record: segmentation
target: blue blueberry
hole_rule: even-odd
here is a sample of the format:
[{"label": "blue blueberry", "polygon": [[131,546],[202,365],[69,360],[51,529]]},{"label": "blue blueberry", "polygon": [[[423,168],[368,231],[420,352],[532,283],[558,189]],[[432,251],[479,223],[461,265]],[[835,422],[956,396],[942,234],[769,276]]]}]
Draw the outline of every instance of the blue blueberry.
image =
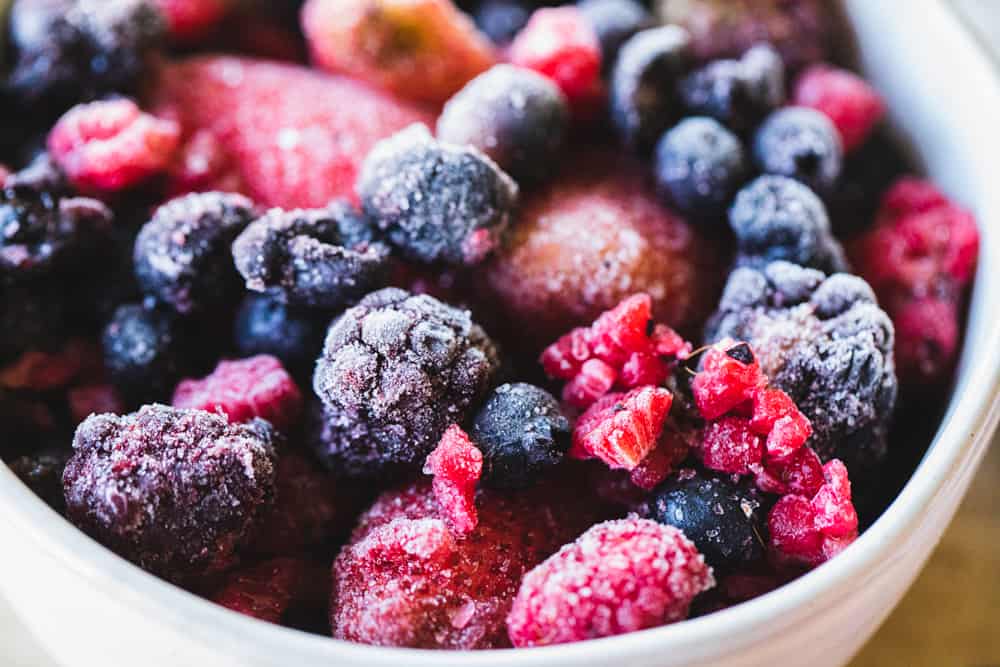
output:
[{"label": "blue blueberry", "polygon": [[577,6],[596,33],[601,46],[603,64],[606,70],[610,69],[623,43],[639,31],[651,26],[654,21],[649,11],[640,3],[635,0],[580,0]]},{"label": "blue blueberry", "polygon": [[756,164],[762,172],[795,178],[822,195],[832,192],[842,169],[842,146],[836,129],[828,118],[816,110],[800,107],[787,107],[772,113],[757,130],[754,137],[753,152]]}]

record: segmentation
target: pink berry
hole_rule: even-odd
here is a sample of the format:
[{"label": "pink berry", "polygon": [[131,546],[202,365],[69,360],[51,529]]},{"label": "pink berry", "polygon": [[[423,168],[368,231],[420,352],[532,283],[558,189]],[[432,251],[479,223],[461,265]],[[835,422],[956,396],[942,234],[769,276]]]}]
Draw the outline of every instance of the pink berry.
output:
[{"label": "pink berry", "polygon": [[232,7],[232,0],[153,0],[155,4],[166,18],[170,35],[175,40],[181,42],[191,42],[199,40],[212,32],[227,15]]},{"label": "pink berry", "polygon": [[693,597],[715,585],[712,573],[692,543],[677,529],[645,519],[630,518],[597,524],[526,575],[507,619],[510,638],[516,647],[542,646],[610,636],[659,626],[687,618]]},{"label": "pink berry", "polygon": [[457,536],[469,535],[479,523],[475,503],[476,487],[481,476],[483,467],[483,455],[460,426],[452,425],[444,432],[437,446],[427,458],[423,473],[433,475],[432,487],[434,496],[449,527]]},{"label": "pink berry", "polygon": [[714,345],[705,352],[701,371],[692,379],[691,388],[697,405],[703,417],[707,420],[714,420],[735,408],[740,404],[752,399],[759,388],[766,384],[766,380],[752,351],[747,343],[736,343],[726,340]]},{"label": "pink berry", "polygon": [[752,466],[762,461],[764,452],[762,439],[750,429],[748,419],[736,416],[726,416],[705,426],[702,439],[698,451],[704,465],[711,470],[734,474],[749,474]]},{"label": "pink berry", "polygon": [[636,486],[646,491],[651,491],[668,477],[687,456],[689,451],[688,441],[681,433],[665,429],[660,439],[656,445],[630,473],[630,481]]},{"label": "pink berry", "polygon": [[810,447],[804,446],[785,459],[779,461],[770,459],[750,466],[751,471],[755,476],[756,486],[763,491],[779,495],[792,494],[811,496],[817,492],[824,482],[823,465],[815,451]]},{"label": "pink berry", "polygon": [[207,192],[212,191],[241,193],[246,190],[232,157],[225,150],[214,134],[204,130],[197,130],[182,145],[175,159],[168,170],[166,189],[169,199],[193,192]]},{"label": "pink berry", "polygon": [[239,569],[228,575],[220,589],[211,595],[210,599],[217,604],[242,614],[272,623],[279,623],[305,584],[303,580],[306,572],[305,564],[299,560],[291,558],[277,558],[243,569]]},{"label": "pink berry", "polygon": [[568,380],[572,379],[580,370],[585,362],[592,357],[588,340],[590,331],[584,327],[578,327],[563,335],[554,343],[545,348],[540,358],[540,362],[545,372],[550,378]]},{"label": "pink berry", "polygon": [[839,132],[845,151],[850,152],[863,144],[876,124],[881,120],[885,112],[885,105],[881,97],[870,84],[859,76],[847,70],[827,65],[812,65],[799,76],[791,99],[794,105],[814,108],[828,117]]},{"label": "pink berry", "polygon": [[614,308],[601,314],[590,327],[590,346],[594,356],[619,367],[626,362],[632,353],[645,351],[651,349],[652,301],[648,294],[640,293],[627,298]]},{"label": "pink berry", "polygon": [[585,409],[610,391],[614,385],[618,374],[613,367],[599,359],[589,359],[581,367],[577,375],[564,386],[562,397],[565,402],[574,408]]},{"label": "pink berry", "polygon": [[576,458],[598,458],[613,468],[634,469],[654,447],[661,434],[673,400],[672,394],[667,389],[656,387],[640,387],[625,393],[607,394],[591,406],[579,419],[574,429],[570,455]]}]

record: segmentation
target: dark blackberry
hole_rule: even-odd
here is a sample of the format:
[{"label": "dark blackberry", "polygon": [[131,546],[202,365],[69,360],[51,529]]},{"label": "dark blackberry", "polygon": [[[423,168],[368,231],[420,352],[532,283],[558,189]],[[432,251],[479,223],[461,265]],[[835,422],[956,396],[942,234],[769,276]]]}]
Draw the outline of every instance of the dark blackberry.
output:
[{"label": "dark blackberry", "polygon": [[322,348],[324,336],[332,316],[323,311],[297,309],[268,294],[247,294],[235,318],[234,331],[235,344],[241,358],[264,354],[276,356],[290,372],[297,376],[310,374],[314,363]]},{"label": "dark blackberry", "polygon": [[675,26],[664,26],[638,32],[621,47],[609,82],[609,103],[612,123],[622,141],[635,150],[644,151],[650,149],[663,132],[681,115],[675,89],[677,82],[687,65],[688,60],[689,36],[683,29]]},{"label": "dark blackberry", "polygon": [[68,452],[52,451],[18,457],[7,464],[10,469],[16,476],[48,505],[61,514],[65,511],[65,503],[63,493],[62,478],[64,469],[69,456]]},{"label": "dark blackberry", "polygon": [[544,390],[525,382],[500,385],[488,398],[474,419],[470,435],[475,444],[483,453],[483,483],[494,488],[505,489],[516,489],[530,486],[543,472],[561,461],[570,444],[571,428],[556,399]]},{"label": "dark blackberry", "polygon": [[349,475],[374,476],[401,469],[418,469],[447,426],[462,421],[469,406],[485,394],[498,368],[499,360],[496,348],[483,330],[471,320],[469,313],[447,305],[428,295],[414,296],[404,290],[388,288],[367,295],[358,305],[344,312],[331,326],[314,374],[313,388],[325,406],[325,419],[315,434],[319,454],[333,471]]},{"label": "dark blackberry", "polygon": [[484,0],[476,5],[473,15],[476,26],[498,46],[505,46],[511,42],[516,34],[526,25],[532,11],[527,4],[518,0]]},{"label": "dark blackberry", "polygon": [[706,222],[713,222],[722,218],[733,196],[749,175],[749,166],[742,143],[735,135],[711,118],[694,117],[685,119],[665,134],[657,145],[655,156],[655,176],[658,189],[668,202],[689,217]]},{"label": "dark blackberry", "polygon": [[439,139],[457,145],[470,145],[481,151],[521,184],[537,182],[552,174],[554,166],[563,147],[569,124],[569,111],[565,97],[551,80],[528,69],[501,64],[476,77],[449,101],[438,119],[436,131]]},{"label": "dark blackberry", "polygon": [[836,129],[827,117],[818,111],[802,107],[787,107],[772,113],[756,131],[753,141],[753,156],[761,172],[794,178],[804,183],[822,196],[831,192],[836,183],[842,169],[842,147]]},{"label": "dark blackberry", "polygon": [[364,230],[370,230],[357,211],[347,202],[336,201],[326,209],[286,211],[282,209],[273,209],[247,227],[232,245],[232,257],[249,290],[266,293],[294,306],[318,308],[336,308],[356,300],[366,293],[384,284],[388,278],[390,253],[387,246],[364,236]]},{"label": "dark blackberry", "polygon": [[60,198],[47,192],[21,187],[5,189],[0,196],[0,277],[7,281],[21,281],[73,268],[88,267],[109,240],[112,226],[112,214],[106,206],[97,200],[79,197]]},{"label": "dark blackberry", "polygon": [[78,427],[73,443],[74,453],[67,464],[63,478],[67,513],[73,523],[124,558],[172,582],[186,582],[227,569],[235,563],[235,551],[249,539],[274,497],[277,435],[269,423],[259,419],[246,424],[229,424],[224,416],[197,410],[182,410],[154,404],[126,416],[92,415]]},{"label": "dark blackberry", "polygon": [[622,45],[637,32],[652,26],[655,22],[649,11],[641,3],[634,0],[579,0],[577,6],[596,33],[601,46],[603,67],[608,70],[613,64]]},{"label": "dark blackberry", "polygon": [[518,197],[517,184],[476,148],[456,146],[434,141],[425,125],[415,124],[376,144],[363,163],[356,190],[366,213],[387,235],[388,240],[409,259],[425,263],[442,262],[455,265],[471,265],[479,262],[494,250],[509,222]]},{"label": "dark blackberry", "polygon": [[872,289],[860,278],[841,273],[826,277],[820,272],[778,260],[761,269],[739,268],[731,273],[717,312],[709,319],[705,342],[714,342],[727,337],[750,342],[761,368],[775,387],[786,392],[812,423],[813,434],[808,443],[824,461],[838,457],[859,474],[884,459],[887,433],[896,400],[898,385],[893,354],[894,332],[891,320],[878,306]]},{"label": "dark blackberry", "polygon": [[734,131],[742,134],[752,129],[768,114],[782,105],[785,99],[784,68],[779,55],[768,44],[752,47],[740,60],[717,60],[687,76],[680,84],[680,93],[688,113],[713,117]]},{"label": "dark blackberry", "polygon": [[93,98],[111,92],[129,92],[135,89],[149,70],[150,61],[161,45],[166,29],[164,17],[150,0],[43,0],[15,0],[11,10],[11,35],[16,58],[8,83],[22,101],[50,103],[65,109],[76,101]]},{"label": "dark blackberry", "polygon": [[732,477],[707,473],[687,468],[673,474],[655,490],[647,505],[646,514],[658,522],[678,528],[691,540],[717,574],[725,574],[761,560],[765,552],[765,538],[767,510],[759,493],[748,483],[734,482]]},{"label": "dark blackberry", "polygon": [[737,239],[736,265],[762,268],[772,261],[783,260],[829,273],[846,271],[848,267],[841,244],[833,237],[824,204],[809,188],[797,181],[786,177],[765,175],[758,178],[739,191],[729,213],[729,223]]},{"label": "dark blackberry", "polygon": [[135,274],[141,290],[182,314],[200,311],[231,303],[239,291],[239,278],[232,266],[229,249],[233,241],[255,216],[254,202],[241,195],[216,192],[190,194],[176,198],[159,207],[149,222],[144,225],[135,242],[134,251]]}]

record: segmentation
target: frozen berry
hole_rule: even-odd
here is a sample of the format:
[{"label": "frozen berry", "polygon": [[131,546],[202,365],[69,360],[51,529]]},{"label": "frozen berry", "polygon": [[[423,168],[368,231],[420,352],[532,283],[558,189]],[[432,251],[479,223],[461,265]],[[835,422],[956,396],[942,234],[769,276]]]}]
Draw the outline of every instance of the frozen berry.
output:
[{"label": "frozen berry", "polygon": [[350,203],[337,200],[324,209],[287,211],[280,209],[273,209],[247,227],[232,245],[232,255],[248,289],[259,292],[267,292],[294,306],[333,309],[356,300],[368,292],[385,284],[388,277],[389,250],[383,243],[375,242],[366,222]]},{"label": "frozen berry", "polygon": [[497,65],[474,79],[448,101],[438,119],[436,132],[439,139],[452,144],[473,146],[492,159],[502,169],[522,184],[536,182],[551,174],[563,147],[569,124],[569,113],[565,98],[550,80],[528,69],[507,65]]},{"label": "frozen berry", "polygon": [[338,318],[331,326],[315,371],[313,387],[326,407],[318,451],[334,471],[354,475],[371,475],[419,466],[450,423],[461,423],[469,406],[485,394],[499,365],[497,350],[482,328],[471,320],[470,315],[426,295],[414,296],[402,290],[391,288],[372,293]]},{"label": "frozen berry", "polygon": [[656,146],[655,173],[657,185],[667,200],[681,212],[695,219],[711,223],[722,217],[733,196],[749,175],[749,164],[742,144],[738,138],[712,118],[692,117],[684,120],[667,132]]},{"label": "frozen berry", "polygon": [[530,10],[527,3],[517,0],[483,0],[475,5],[473,16],[476,26],[498,46],[505,46],[509,44],[520,30],[526,25],[530,17]]},{"label": "frozen berry", "polygon": [[69,456],[66,452],[54,451],[49,453],[41,453],[34,455],[27,455],[16,458],[6,463],[10,470],[16,476],[48,505],[61,514],[65,509],[65,502],[63,493],[62,478],[64,469]]},{"label": "frozen berry", "polygon": [[629,472],[629,481],[636,487],[645,491],[651,491],[664,481],[688,456],[691,446],[689,435],[668,424],[654,448],[644,457],[638,466]]},{"label": "frozen berry", "polygon": [[470,436],[482,451],[484,460],[483,483],[493,488],[508,489],[524,488],[534,483],[543,472],[559,463],[569,447],[571,431],[569,420],[564,416],[556,399],[544,390],[526,383],[501,384],[486,400],[473,422]]},{"label": "frozen berry", "polygon": [[596,525],[531,571],[524,578],[507,620],[511,641],[517,647],[542,646],[616,635],[659,626],[687,618],[692,599],[715,584],[710,568],[692,543],[679,530],[644,519],[630,518]]},{"label": "frozen berry", "polygon": [[137,236],[134,249],[135,274],[142,290],[181,314],[229,305],[239,292],[238,276],[233,268],[229,250],[232,242],[257,214],[253,202],[241,195],[209,192],[186,195],[172,200],[159,207]]},{"label": "frozen berry", "polygon": [[730,477],[703,473],[692,469],[684,469],[673,475],[656,490],[649,502],[649,516],[661,523],[675,527],[691,540],[717,575],[739,569],[760,560],[764,556],[766,527],[766,510],[760,494],[745,483],[734,483]]},{"label": "frozen berry", "polygon": [[23,188],[39,192],[47,192],[55,194],[66,194],[70,189],[65,176],[56,164],[47,150],[42,150],[37,154],[22,168],[8,175],[3,183],[4,188],[16,190]]},{"label": "frozen berry", "polygon": [[185,138],[167,172],[164,190],[168,196],[174,197],[194,192],[218,191],[223,192],[243,192],[246,187],[231,155],[225,150],[217,137],[207,130],[197,130]]},{"label": "frozen berry", "polygon": [[458,265],[478,263],[495,249],[509,223],[518,198],[518,188],[514,181],[481,152],[472,147],[463,147],[435,141],[424,125],[413,125],[376,145],[364,162],[357,186],[357,191],[365,212],[387,236],[388,240],[408,258],[425,263],[442,262]]},{"label": "frozen berry", "polygon": [[661,435],[672,401],[672,394],[665,389],[657,387],[640,387],[625,393],[607,394],[592,405],[578,420],[573,431],[571,455],[578,459],[598,458],[612,468],[634,469],[656,445]]},{"label": "frozen berry", "polygon": [[184,43],[195,42],[206,36],[216,29],[228,15],[234,4],[232,0],[153,0],[153,4],[161,11],[166,21],[169,35],[173,40]]},{"label": "frozen berry", "polygon": [[265,354],[277,357],[288,370],[297,377],[310,371],[322,347],[323,341],[331,316],[322,311],[299,309],[288,305],[272,295],[251,293],[247,295],[237,313],[234,328],[235,346],[242,356]]},{"label": "frozen berry", "polygon": [[873,226],[883,195],[897,179],[910,170],[908,160],[899,144],[886,128],[878,126],[864,144],[853,152],[845,156],[844,166],[836,189],[828,201],[831,223],[837,235],[843,238],[855,235]]},{"label": "frozen berry", "polygon": [[322,68],[345,73],[380,86],[400,97],[441,104],[471,79],[494,64],[495,56],[488,40],[476,30],[471,20],[447,0],[309,0],[302,9],[302,25],[314,61]]},{"label": "frozen berry", "polygon": [[700,371],[691,382],[691,390],[702,417],[707,420],[714,420],[729,412],[741,404],[753,399],[759,389],[767,383],[767,379],[761,371],[759,364],[752,351],[746,343],[735,343],[729,340],[725,340],[709,348],[703,356]]},{"label": "frozen berry", "polygon": [[0,362],[7,363],[15,360],[27,351],[34,349],[56,349],[64,342],[65,332],[75,324],[74,315],[62,282],[44,281],[21,285],[9,285],[0,287]]},{"label": "frozen berry", "polygon": [[92,414],[112,413],[119,414],[125,411],[124,404],[116,389],[110,384],[85,384],[70,388],[67,392],[67,401],[69,405],[71,416],[75,423],[80,423]]},{"label": "frozen berry", "polygon": [[640,151],[647,151],[680,114],[680,109],[675,91],[676,84],[687,65],[689,40],[687,33],[675,25],[644,30],[633,36],[621,47],[610,78],[609,97],[611,120],[619,136],[625,144]]},{"label": "frozen berry", "polygon": [[826,208],[818,196],[802,183],[788,177],[764,175],[751,182],[738,193],[729,211],[729,224],[735,235],[737,243],[736,265],[762,268],[772,261],[783,260],[829,273],[847,271],[847,264],[843,249],[832,233]]},{"label": "frozen berry", "polygon": [[745,53],[740,60],[717,60],[690,74],[680,83],[680,94],[689,113],[709,116],[719,121],[735,132],[743,134],[751,130],[768,114],[782,105],[785,100],[784,67],[779,55],[767,44],[755,46]]},{"label": "frozen berry", "polygon": [[792,98],[793,105],[817,109],[831,120],[839,133],[845,153],[850,153],[863,144],[874,127],[882,118],[885,112],[885,105],[879,94],[861,77],[847,70],[825,65],[814,65],[802,73],[797,80]]},{"label": "frozen berry", "polygon": [[654,19],[644,5],[636,0],[580,0],[577,4],[579,10],[594,29],[601,47],[603,67],[607,71],[614,62],[622,45],[636,33],[653,25]]},{"label": "frozen berry", "polygon": [[302,561],[292,558],[277,558],[245,568],[238,569],[227,575],[222,585],[209,596],[212,601],[231,610],[254,618],[272,623],[279,623],[300,594],[305,584],[306,567]]},{"label": "frozen berry", "polygon": [[478,523],[478,516],[475,503],[476,488],[483,470],[483,454],[458,425],[453,425],[446,429],[434,450],[428,456],[422,472],[433,475],[432,489],[443,519],[456,536],[463,537],[474,531]]},{"label": "frozen berry", "polygon": [[594,89],[599,83],[601,67],[601,48],[596,32],[579,9],[571,5],[553,8],[542,8],[535,11],[524,28],[513,41],[508,50],[508,58],[513,64],[537,71],[553,80],[565,95],[574,113],[594,95]]},{"label": "frozen berry", "polygon": [[893,352],[893,326],[887,315],[877,306],[872,290],[862,279],[842,273],[825,278],[820,272],[784,262],[773,262],[762,270],[739,268],[731,273],[717,313],[710,319],[706,332],[708,342],[728,337],[749,342],[761,367],[773,386],[786,392],[811,423],[814,433],[809,443],[824,460],[839,457],[852,466],[870,466],[884,458],[888,426],[896,400],[897,384]]},{"label": "frozen berry", "polygon": [[95,415],[80,424],[73,441],[74,453],[68,463],[63,478],[68,515],[77,526],[120,555],[168,580],[182,582],[196,576],[219,572],[232,565],[236,550],[245,542],[273,496],[276,458],[273,431],[266,422],[256,421],[243,425],[229,425],[225,418],[196,410],[181,410],[153,404],[127,416]]},{"label": "frozen berry", "polygon": [[764,440],[751,430],[746,419],[738,416],[724,416],[705,425],[701,442],[698,445],[697,452],[703,465],[710,470],[737,475],[748,475],[755,466],[760,465],[764,457]]},{"label": "frozen berry", "polygon": [[787,107],[772,113],[757,130],[753,139],[753,153],[755,161],[762,172],[794,178],[804,183],[821,195],[831,192],[839,177],[842,166],[842,147],[836,129],[826,116],[815,110],[803,107]]}]

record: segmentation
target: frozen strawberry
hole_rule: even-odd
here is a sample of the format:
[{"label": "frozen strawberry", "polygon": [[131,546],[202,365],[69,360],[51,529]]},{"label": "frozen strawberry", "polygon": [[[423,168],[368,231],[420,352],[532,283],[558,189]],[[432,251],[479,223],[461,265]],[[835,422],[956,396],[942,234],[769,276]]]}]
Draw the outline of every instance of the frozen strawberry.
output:
[{"label": "frozen strawberry", "polygon": [[167,66],[159,86],[153,92],[154,108],[177,115],[188,135],[200,130],[209,131],[234,161],[244,185],[244,192],[262,204],[287,208],[320,208],[339,197],[354,198],[354,185],[359,167],[370,148],[379,140],[414,122],[432,122],[431,116],[422,109],[393,99],[349,78],[325,75],[296,65],[274,63],[250,58],[201,56]]},{"label": "frozen strawberry", "polygon": [[661,435],[672,401],[672,394],[665,389],[654,387],[640,387],[625,393],[608,394],[592,405],[579,419],[574,429],[570,455],[578,459],[599,458],[612,468],[634,469],[653,449]]},{"label": "frozen strawberry", "polygon": [[816,109],[828,117],[833,123],[840,135],[845,152],[849,152],[861,146],[885,113],[885,105],[881,97],[873,87],[859,76],[847,70],[825,65],[813,65],[802,73],[796,83],[792,98],[792,104]]},{"label": "frozen strawberry", "polygon": [[279,623],[305,584],[303,580],[306,572],[305,564],[299,560],[291,558],[277,558],[246,568],[240,569],[227,576],[225,583],[209,598],[215,603],[242,614],[272,623]]},{"label": "frozen strawberry", "polygon": [[474,530],[478,522],[478,517],[475,504],[475,490],[483,470],[483,455],[459,425],[452,425],[443,434],[437,446],[430,454],[423,469],[425,474],[433,475],[432,487],[434,496],[441,510],[442,515],[451,530],[458,536],[465,536]]},{"label": "frozen strawberry", "polygon": [[478,32],[471,20],[454,6],[450,0],[309,0],[302,9],[302,25],[314,60],[319,67],[348,74],[386,89],[401,97],[436,104],[442,104],[470,80],[493,65],[496,59],[489,40]]},{"label": "frozen strawberry", "polygon": [[173,40],[187,43],[197,41],[209,34],[224,20],[234,4],[234,0],[152,0],[165,17],[167,22],[169,34]]},{"label": "frozen strawberry", "polygon": [[152,176],[164,172],[170,163],[179,144],[180,130],[175,122],[144,113],[132,100],[122,98],[78,105],[66,113],[55,125],[49,135],[47,143],[50,155],[75,187],[85,192],[108,193],[127,189],[138,184]]}]

